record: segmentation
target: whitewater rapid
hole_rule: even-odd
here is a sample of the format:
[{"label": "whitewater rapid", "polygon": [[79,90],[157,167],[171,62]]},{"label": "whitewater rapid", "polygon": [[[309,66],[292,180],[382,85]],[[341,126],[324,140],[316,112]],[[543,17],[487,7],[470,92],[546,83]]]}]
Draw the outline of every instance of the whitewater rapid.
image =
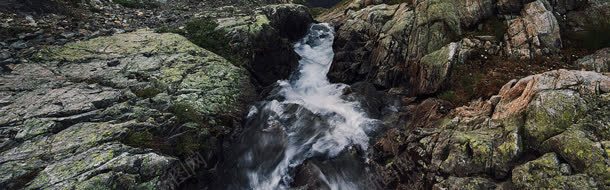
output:
[{"label": "whitewater rapid", "polygon": [[[314,158],[323,160],[332,159],[338,156],[347,149],[356,147],[362,150],[368,149],[369,143],[368,131],[375,127],[376,120],[368,118],[361,108],[358,102],[344,100],[344,94],[348,85],[330,83],[326,76],[330,68],[334,55],[332,47],[334,38],[334,30],[328,23],[312,24],[305,37],[294,45],[294,49],[301,57],[298,68],[288,80],[278,81],[277,86],[267,99],[251,107],[247,117],[246,131],[243,138],[242,153],[236,165],[239,173],[233,183],[239,183],[241,175],[245,184],[237,184],[231,187],[235,189],[259,189],[263,190],[280,189],[288,189],[294,181],[295,170],[307,160]],[[356,189],[360,186],[357,177],[363,175],[358,171],[349,171],[353,168],[342,168],[335,164],[338,169],[325,173],[325,168],[319,169],[317,178],[322,182],[325,188],[332,189]],[[312,164],[314,168],[319,166]]]}]

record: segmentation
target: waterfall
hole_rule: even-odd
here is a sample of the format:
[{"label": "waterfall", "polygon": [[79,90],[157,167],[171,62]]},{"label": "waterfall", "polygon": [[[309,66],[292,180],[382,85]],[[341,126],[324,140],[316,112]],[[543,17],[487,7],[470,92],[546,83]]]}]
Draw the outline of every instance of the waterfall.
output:
[{"label": "waterfall", "polygon": [[[233,184],[230,189],[287,189],[294,180],[295,169],[300,166],[308,159],[317,158],[322,160],[335,158],[347,149],[356,147],[360,150],[368,150],[369,140],[367,133],[375,127],[376,120],[368,118],[361,108],[358,102],[345,100],[343,96],[348,85],[330,83],[326,76],[330,68],[334,54],[332,47],[334,38],[334,30],[328,23],[312,24],[307,35],[294,45],[294,49],[301,57],[298,70],[293,73],[289,80],[279,81],[277,87],[272,91],[267,99],[251,107],[246,120],[246,128],[243,135],[240,149],[241,153],[234,167],[238,174],[235,180],[228,182]],[[359,183],[355,176],[360,176],[363,172],[348,172],[351,168],[339,168],[335,171],[325,173],[323,168],[319,168],[317,179],[328,189],[358,189]]]}]

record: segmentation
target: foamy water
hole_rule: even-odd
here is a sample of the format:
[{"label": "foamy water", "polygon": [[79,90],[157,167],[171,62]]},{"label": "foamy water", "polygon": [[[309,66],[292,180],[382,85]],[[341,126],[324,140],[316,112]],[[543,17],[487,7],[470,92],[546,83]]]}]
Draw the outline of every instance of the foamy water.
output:
[{"label": "foamy water", "polygon": [[[294,45],[294,49],[302,58],[299,62],[299,67],[290,80],[279,81],[275,93],[270,96],[275,98],[259,104],[252,107],[248,116],[250,131],[246,133],[246,147],[238,165],[239,169],[246,176],[249,189],[287,189],[293,181],[294,170],[306,160],[313,157],[330,159],[336,157],[347,148],[356,146],[364,150],[368,149],[369,139],[365,130],[373,125],[375,120],[369,119],[361,109],[358,103],[344,100],[342,96],[347,85],[330,83],[326,76],[330,68],[334,55],[332,47],[334,36],[334,31],[332,27],[325,23],[312,25],[307,36]],[[331,175],[320,172],[317,177],[330,189],[358,189],[357,182],[347,178],[348,174],[335,174]]]}]

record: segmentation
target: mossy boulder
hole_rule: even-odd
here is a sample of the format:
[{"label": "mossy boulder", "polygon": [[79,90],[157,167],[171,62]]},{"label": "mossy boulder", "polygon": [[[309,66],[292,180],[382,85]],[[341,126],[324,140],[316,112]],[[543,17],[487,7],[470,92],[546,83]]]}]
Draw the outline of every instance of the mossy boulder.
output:
[{"label": "mossy boulder", "polygon": [[[419,91],[419,87],[437,86],[438,79],[443,79],[443,75],[449,70],[452,59],[444,60],[443,58],[459,54],[445,54],[449,48],[453,52],[455,46],[454,42],[458,41],[471,28],[493,15],[494,7],[493,1],[487,0],[464,1],[446,0],[427,0],[414,2],[404,2],[399,4],[387,5],[387,1],[377,1],[379,5],[370,6],[353,9],[348,6],[341,7],[345,12],[333,10],[327,15],[320,16],[326,22],[338,22],[337,36],[334,47],[336,52],[334,62],[329,73],[331,80],[347,83],[353,83],[361,81],[373,82],[382,88],[405,87],[416,90],[409,95],[420,95],[434,93],[434,87]],[[373,2],[371,1],[353,1],[357,2]],[[431,64],[419,64],[423,62]]]},{"label": "mossy boulder", "polygon": [[439,167],[446,173],[454,173],[463,176],[467,176],[470,174],[484,172],[491,169],[493,166],[492,162],[494,147],[494,131],[480,130],[467,132],[457,132],[453,134],[452,141],[448,143],[449,145],[448,149],[449,149],[447,157]]},{"label": "mossy boulder", "polygon": [[570,171],[571,170],[569,165],[560,162],[560,158],[554,153],[548,153],[537,159],[516,167],[513,171],[512,182],[517,188],[524,189],[584,189],[597,189],[597,185],[593,179],[589,176],[584,174],[578,174],[572,175]]},{"label": "mossy boulder", "polygon": [[586,134],[582,131],[574,129],[570,129],[556,136],[555,136],[544,142],[543,146],[546,150],[556,152],[572,166],[576,172],[588,174],[589,175],[596,179],[601,187],[606,186],[610,186],[610,164],[608,164],[608,157],[605,150],[597,143],[587,138]]},{"label": "mossy boulder", "polygon": [[530,145],[536,147],[540,145],[545,140],[562,132],[575,123],[586,114],[588,109],[585,101],[580,96],[578,93],[570,90],[560,90],[556,91],[544,91],[537,94],[527,108],[526,114],[527,114],[524,130],[526,138]]},{"label": "mossy boulder", "polygon": [[11,77],[0,75],[0,94],[5,94],[18,87],[5,81],[23,81],[22,89],[3,99],[6,103],[0,110],[0,125],[7,126],[10,132],[0,127],[0,133],[8,134],[6,143],[0,143],[0,165],[1,171],[0,187],[34,189],[159,189],[166,179],[162,178],[177,159],[199,153],[214,156],[219,150],[221,136],[229,135],[239,123],[246,106],[253,98],[255,91],[248,72],[243,68],[234,65],[226,59],[194,44],[184,37],[177,34],[154,33],[150,30],[139,30],[134,32],[102,37],[45,48],[36,54],[36,63],[24,63],[15,68]]},{"label": "mossy boulder", "polygon": [[445,83],[448,76],[453,65],[457,63],[458,52],[460,48],[460,44],[456,43],[450,43],[449,45],[445,46],[438,50],[426,55],[422,57],[419,64],[418,63],[419,69],[419,74],[416,80],[411,81],[412,85],[416,87],[417,94],[431,94],[436,92],[441,89]]},{"label": "mossy boulder", "polygon": [[[249,76],[245,69],[235,66],[225,59],[190,42],[185,38],[177,34],[158,34],[146,29],[135,32],[106,37],[102,37],[86,41],[68,44],[66,46],[50,48],[39,53],[38,57],[42,60],[53,60],[75,62],[86,62],[95,63],[100,60],[117,61],[116,69],[102,70],[102,73],[94,73],[93,76],[99,76],[99,80],[108,80],[114,86],[131,86],[131,90],[140,97],[150,98],[160,93],[167,93],[175,104],[186,105],[193,107],[190,111],[200,116],[204,115],[213,115],[238,116],[242,105],[252,97],[254,89],[250,82]],[[134,63],[134,61],[147,61],[151,64]],[[99,65],[105,68],[110,66],[104,65]],[[79,69],[75,67],[66,70]],[[130,79],[136,75],[136,80]],[[124,78],[124,80],[117,80],[117,78]]]},{"label": "mossy boulder", "polygon": [[313,20],[306,6],[295,4],[278,4],[259,7],[245,11],[241,10],[227,15],[205,15],[193,19],[187,22],[183,30],[162,29],[158,32],[173,32],[183,34],[194,43],[223,57],[235,65],[249,69],[258,84],[265,86],[275,83],[277,80],[286,79],[297,66],[299,57],[293,50],[292,43],[298,40],[304,36]]},{"label": "mossy boulder", "polygon": [[109,36],[95,38],[90,40],[71,43],[57,47],[50,47],[45,49],[35,56],[41,60],[49,61],[84,62],[90,60],[109,60],[142,54],[147,55],[164,54],[187,53],[199,54],[205,51],[196,45],[190,42],[183,37],[177,34],[157,34],[149,30],[139,30],[134,32]]}]

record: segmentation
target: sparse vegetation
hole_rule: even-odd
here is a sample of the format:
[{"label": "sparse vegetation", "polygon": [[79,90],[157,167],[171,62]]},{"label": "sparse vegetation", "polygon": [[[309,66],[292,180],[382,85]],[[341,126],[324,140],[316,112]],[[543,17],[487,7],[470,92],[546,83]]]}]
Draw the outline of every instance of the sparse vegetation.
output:
[{"label": "sparse vegetation", "polygon": [[138,147],[142,147],[151,148],[153,147],[152,143],[153,139],[153,134],[148,131],[137,131],[139,132],[134,132],[128,135],[125,140],[125,143],[132,146]]},{"label": "sparse vegetation", "polygon": [[478,58],[472,59],[462,64],[458,64],[453,67],[449,78],[446,90],[438,93],[437,97],[451,102],[457,106],[466,105],[469,101],[480,98],[486,99],[498,93],[501,87],[512,79],[519,79],[531,75],[557,69],[575,69],[575,66],[567,63],[572,63],[576,58],[592,53],[587,51],[577,51],[570,49],[564,49],[560,55],[547,58],[540,58],[530,61],[514,60],[501,57],[492,56],[487,58]]},{"label": "sparse vegetation", "polygon": [[446,91],[445,91],[441,93],[437,96],[440,99],[445,100],[451,102],[455,102],[457,101],[457,97],[454,91],[450,90]]},{"label": "sparse vegetation", "polygon": [[216,30],[218,24],[213,20],[203,18],[205,19],[196,19],[191,21],[187,23],[185,28],[187,37],[194,43],[205,49],[209,50],[224,57],[231,57],[231,49],[229,45],[229,41],[226,37],[225,31],[220,30]]},{"label": "sparse vegetation", "polygon": [[175,27],[165,26],[156,29],[156,33],[175,33],[180,34],[188,38],[192,42],[197,45],[205,49],[213,52],[225,58],[231,62],[235,64],[241,63],[243,59],[238,55],[233,52],[229,43],[231,39],[228,39],[225,31],[217,29],[218,25],[213,19],[207,18],[198,18],[187,22],[185,27],[183,29],[179,29]]}]

